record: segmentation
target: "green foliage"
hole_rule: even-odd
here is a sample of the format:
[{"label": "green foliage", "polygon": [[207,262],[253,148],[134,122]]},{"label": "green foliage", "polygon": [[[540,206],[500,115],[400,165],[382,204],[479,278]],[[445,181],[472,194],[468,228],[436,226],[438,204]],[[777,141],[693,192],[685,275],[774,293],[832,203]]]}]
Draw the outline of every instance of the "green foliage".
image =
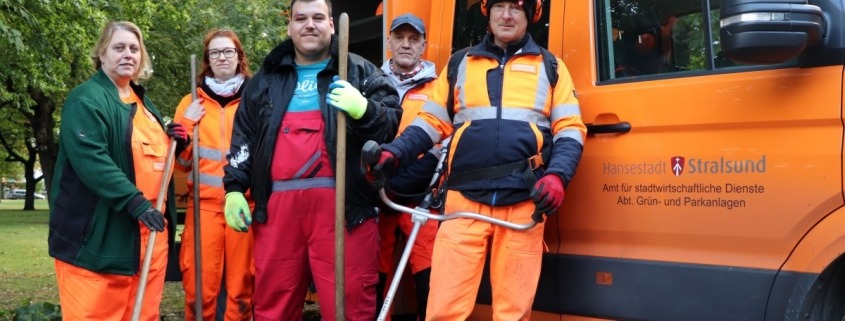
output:
[{"label": "green foliage", "polygon": [[165,1],[156,3],[157,7],[150,19],[150,27],[146,37],[148,50],[153,59],[154,76],[145,84],[153,101],[164,114],[172,116],[178,102],[191,91],[190,54],[198,55],[197,69],[200,65],[203,38],[208,31],[215,28],[224,28],[231,29],[239,35],[252,71],[256,71],[263,59],[270,49],[282,40],[286,31],[283,17],[279,14],[288,7],[279,1],[233,1],[205,0],[187,0],[185,1]]},{"label": "green foliage", "polygon": [[270,49],[284,38],[286,33],[285,17],[280,14],[289,8],[289,1],[265,0],[245,1],[193,0],[63,0],[0,0],[0,34],[4,35],[0,41],[0,55],[8,57],[0,71],[0,144],[8,156],[4,160],[22,163],[29,189],[33,189],[40,178],[30,176],[38,162],[44,174],[44,183],[49,186],[58,149],[57,139],[61,108],[69,91],[90,77],[94,71],[90,56],[92,48],[104,24],[111,20],[132,21],[142,29],[154,72],[153,77],[144,83],[148,90],[148,95],[164,115],[172,116],[180,99],[190,92],[191,74],[189,60],[191,53],[201,57],[202,41],[206,31],[215,28],[229,28],[239,34],[254,73]]},{"label": "green foliage", "polygon": [[51,303],[43,302],[35,303],[24,306],[18,307],[15,311],[14,321],[59,321],[62,319],[60,306]]}]

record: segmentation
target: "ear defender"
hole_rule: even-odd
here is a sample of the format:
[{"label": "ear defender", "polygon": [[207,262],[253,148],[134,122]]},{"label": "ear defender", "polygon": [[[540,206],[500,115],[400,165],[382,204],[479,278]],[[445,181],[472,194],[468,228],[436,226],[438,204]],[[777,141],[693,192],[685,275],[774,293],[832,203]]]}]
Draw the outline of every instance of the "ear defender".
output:
[{"label": "ear defender", "polygon": [[[534,0],[534,13],[532,19],[532,23],[535,23],[539,21],[542,15],[543,4],[543,0]],[[481,11],[483,16],[488,17],[487,6],[488,0],[481,0]],[[515,2],[521,7],[525,8],[525,4],[526,0],[519,0]],[[530,1],[532,0],[527,0]]]}]

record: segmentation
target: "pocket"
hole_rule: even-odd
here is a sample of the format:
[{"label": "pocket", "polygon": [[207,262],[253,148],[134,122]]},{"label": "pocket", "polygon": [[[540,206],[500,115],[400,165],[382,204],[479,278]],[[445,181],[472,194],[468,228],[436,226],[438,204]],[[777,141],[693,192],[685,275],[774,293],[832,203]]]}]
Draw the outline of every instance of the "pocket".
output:
[{"label": "pocket", "polygon": [[167,144],[160,144],[145,142],[140,142],[141,146],[141,151],[143,155],[143,159],[149,164],[148,168],[153,171],[160,172],[164,170],[165,163],[167,154]]},{"label": "pocket", "polygon": [[278,138],[274,152],[274,159],[281,158],[282,162],[274,160],[272,176],[274,180],[280,180],[296,178],[319,177],[331,176],[324,138],[324,123],[318,114],[314,114],[318,117],[303,119],[297,119],[288,115],[281,125]]}]

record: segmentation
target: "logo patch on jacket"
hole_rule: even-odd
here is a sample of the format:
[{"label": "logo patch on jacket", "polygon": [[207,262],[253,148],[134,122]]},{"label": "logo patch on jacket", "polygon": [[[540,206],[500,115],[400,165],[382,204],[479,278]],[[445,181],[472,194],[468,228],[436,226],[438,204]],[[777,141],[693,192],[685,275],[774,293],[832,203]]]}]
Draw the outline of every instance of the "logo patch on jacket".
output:
[{"label": "logo patch on jacket", "polygon": [[537,66],[528,64],[514,64],[512,65],[511,66],[511,71],[518,72],[525,72],[535,74],[537,73]]},{"label": "logo patch on jacket", "polygon": [[429,96],[425,94],[417,93],[413,94],[411,94],[407,96],[406,97],[407,100],[426,101],[430,100],[429,99]]}]

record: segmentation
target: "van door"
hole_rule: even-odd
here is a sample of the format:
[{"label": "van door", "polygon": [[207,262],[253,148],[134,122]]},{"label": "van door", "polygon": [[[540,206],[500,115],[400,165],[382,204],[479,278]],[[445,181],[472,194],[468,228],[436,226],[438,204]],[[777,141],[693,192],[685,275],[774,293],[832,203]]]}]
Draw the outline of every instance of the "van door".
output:
[{"label": "van door", "polygon": [[[763,320],[774,277],[797,243],[813,225],[843,205],[843,122],[842,118],[843,84],[842,52],[826,63],[809,62],[801,58],[782,64],[767,66],[744,66],[719,56],[719,1],[681,0],[598,0],[565,2],[563,26],[550,26],[550,30],[566,29],[563,40],[561,55],[573,75],[585,122],[592,124],[578,172],[566,192],[566,200],[557,221],[561,239],[559,250],[545,259],[542,283],[560,285],[556,313],[619,319],[656,320]],[[830,4],[833,19],[842,20],[842,2]],[[538,293],[538,300],[551,293]]]}]

